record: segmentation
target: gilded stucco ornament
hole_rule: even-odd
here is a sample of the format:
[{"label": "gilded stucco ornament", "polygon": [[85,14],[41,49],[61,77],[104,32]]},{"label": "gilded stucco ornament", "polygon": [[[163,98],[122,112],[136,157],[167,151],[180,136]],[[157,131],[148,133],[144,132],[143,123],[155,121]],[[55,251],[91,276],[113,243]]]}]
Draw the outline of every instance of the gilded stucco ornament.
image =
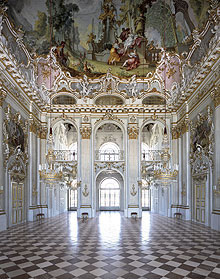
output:
[{"label": "gilded stucco ornament", "polygon": [[2,88],[1,83],[0,85],[0,107],[4,106],[3,105],[4,100],[5,100],[7,95],[6,91]]},{"label": "gilded stucco ornament", "polygon": [[110,111],[108,112],[100,118],[101,119],[96,120],[95,125],[105,120],[111,120],[116,121],[123,124],[123,121],[120,119],[115,115],[111,112]]},{"label": "gilded stucco ornament", "polygon": [[138,139],[139,131],[139,127],[138,127],[136,123],[136,125],[132,124],[129,124],[128,129],[127,128],[129,139]]},{"label": "gilded stucco ornament", "polygon": [[8,171],[10,175],[11,180],[14,181],[18,182],[22,182],[25,180],[26,174],[27,159],[21,149],[20,146],[17,146],[12,153],[8,161]]},{"label": "gilded stucco ornament", "polygon": [[92,133],[92,129],[90,125],[90,124],[88,125],[82,125],[80,128],[80,132],[83,140],[84,139],[90,139],[91,133]]},{"label": "gilded stucco ornament", "polygon": [[171,131],[172,135],[172,139],[177,139],[179,138],[184,134],[189,131],[189,126],[190,122],[188,116],[188,114],[186,114],[180,122],[176,125],[172,127]]},{"label": "gilded stucco ornament", "polygon": [[220,105],[220,86],[218,85],[219,86],[215,86],[213,90],[211,92],[211,96],[213,100],[215,108]]},{"label": "gilded stucco ornament", "polygon": [[192,165],[194,165],[196,161],[198,166],[193,168],[197,170],[195,171],[201,170],[206,168],[203,165],[199,166],[204,162],[208,161],[208,162],[212,168],[213,167],[214,147],[214,130],[213,117],[213,113],[209,105],[208,107],[207,105],[206,112],[200,113],[197,116],[195,120],[190,122],[190,161]]},{"label": "gilded stucco ornament", "polygon": [[12,113],[10,104],[5,109],[5,118],[3,124],[3,146],[4,162],[5,168],[7,164],[10,157],[14,153],[14,149],[19,151],[19,154],[20,158],[22,154],[22,159],[25,166],[27,165],[28,159],[28,149],[27,145],[28,139],[28,127],[27,123],[23,120],[20,114],[21,113]]},{"label": "gilded stucco ornament", "polygon": [[40,138],[42,139],[46,139],[47,138],[48,128],[44,126],[41,126],[40,129]]},{"label": "gilded stucco ornament", "polygon": [[37,130],[38,128],[37,124],[35,120],[31,118],[29,121],[29,131],[32,133],[37,134]]},{"label": "gilded stucco ornament", "polygon": [[118,171],[122,173],[124,173],[125,169],[125,163],[123,162],[118,161],[106,162],[98,162],[96,161],[94,165],[94,167],[96,174],[100,172],[101,170],[104,171]]}]

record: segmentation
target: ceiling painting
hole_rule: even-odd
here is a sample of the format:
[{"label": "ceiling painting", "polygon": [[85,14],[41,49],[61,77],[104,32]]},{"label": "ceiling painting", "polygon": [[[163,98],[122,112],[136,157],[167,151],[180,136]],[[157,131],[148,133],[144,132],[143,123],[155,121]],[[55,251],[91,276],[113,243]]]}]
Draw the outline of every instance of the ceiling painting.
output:
[{"label": "ceiling painting", "polygon": [[[169,70],[167,84],[170,84],[170,77],[173,76],[174,81],[179,82],[180,76],[179,63],[178,59],[172,59],[170,68],[162,66],[161,62],[164,57],[164,52],[174,56],[188,51],[193,42],[192,30],[202,28],[208,19],[208,11],[210,4],[208,0],[87,0],[14,0],[7,0],[8,14],[11,20],[17,27],[21,27],[24,32],[24,42],[33,57],[40,57],[45,58],[53,46],[53,55],[64,71],[69,71],[72,77],[81,77],[85,75],[91,78],[97,78],[107,73],[110,67],[112,74],[121,78],[140,77],[146,76],[149,72],[153,72],[157,69],[161,72]],[[48,64],[38,59],[41,64],[38,70],[44,80],[39,80],[38,83],[45,83],[46,88],[50,87],[48,77]],[[54,81],[58,75],[58,70],[54,69]]]}]

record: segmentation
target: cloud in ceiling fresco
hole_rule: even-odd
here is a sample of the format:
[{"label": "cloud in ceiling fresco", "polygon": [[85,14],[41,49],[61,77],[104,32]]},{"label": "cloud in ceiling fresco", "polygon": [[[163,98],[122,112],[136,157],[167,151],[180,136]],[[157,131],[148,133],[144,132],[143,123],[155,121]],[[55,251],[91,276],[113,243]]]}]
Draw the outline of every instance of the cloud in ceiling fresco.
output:
[{"label": "cloud in ceiling fresco", "polygon": [[107,73],[110,67],[112,74],[122,77],[130,77],[134,75],[138,77],[145,76],[156,69],[160,62],[164,47],[169,52],[180,53],[188,50],[193,41],[191,34],[194,29],[202,26],[207,21],[207,11],[210,4],[208,0],[136,0],[132,1],[128,0],[43,0],[8,0],[8,12],[10,17],[14,22],[16,26],[21,26],[25,32],[24,40],[29,51],[38,55],[48,54],[51,45],[50,38],[50,25],[51,19],[50,14],[52,14],[53,32],[52,44],[54,48],[54,54],[63,69],[69,71],[73,76],[84,75],[91,77],[97,77]]}]

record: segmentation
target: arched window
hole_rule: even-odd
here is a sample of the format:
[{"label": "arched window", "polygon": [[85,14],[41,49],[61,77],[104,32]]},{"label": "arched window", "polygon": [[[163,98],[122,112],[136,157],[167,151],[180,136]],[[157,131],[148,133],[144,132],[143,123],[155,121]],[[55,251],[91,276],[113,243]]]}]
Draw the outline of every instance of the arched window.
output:
[{"label": "arched window", "polygon": [[100,187],[100,209],[119,209],[120,203],[120,189],[119,182],[115,179],[109,178],[102,180]]},{"label": "arched window", "polygon": [[112,142],[108,142],[101,145],[101,146],[99,150],[100,160],[105,161],[115,161],[119,160],[119,154],[120,150],[118,145]]}]

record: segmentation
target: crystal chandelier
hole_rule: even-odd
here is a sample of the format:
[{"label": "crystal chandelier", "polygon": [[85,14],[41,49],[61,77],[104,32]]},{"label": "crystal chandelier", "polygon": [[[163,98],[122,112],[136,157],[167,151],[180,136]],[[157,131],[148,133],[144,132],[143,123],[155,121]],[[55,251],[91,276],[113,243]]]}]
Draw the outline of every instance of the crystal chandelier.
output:
[{"label": "crystal chandelier", "polygon": [[[164,136],[162,144],[163,150],[161,156],[162,164],[155,166],[154,174],[154,178],[156,181],[166,185],[173,181],[175,181],[177,177],[178,172],[177,168],[175,169],[174,170],[171,166],[170,168],[170,160],[171,156],[169,152],[169,143],[166,126],[166,115],[165,117],[165,121]],[[166,114],[166,107],[165,109],[165,116]]]},{"label": "crystal chandelier", "polygon": [[40,171],[39,169],[40,179],[48,184],[50,185],[48,186],[52,186],[57,182],[62,182],[63,174],[60,168],[55,166],[56,157],[54,153],[53,147],[53,143],[52,128],[50,128],[50,131],[48,141],[48,152],[46,156],[46,162],[47,162],[44,166],[40,165]]}]

